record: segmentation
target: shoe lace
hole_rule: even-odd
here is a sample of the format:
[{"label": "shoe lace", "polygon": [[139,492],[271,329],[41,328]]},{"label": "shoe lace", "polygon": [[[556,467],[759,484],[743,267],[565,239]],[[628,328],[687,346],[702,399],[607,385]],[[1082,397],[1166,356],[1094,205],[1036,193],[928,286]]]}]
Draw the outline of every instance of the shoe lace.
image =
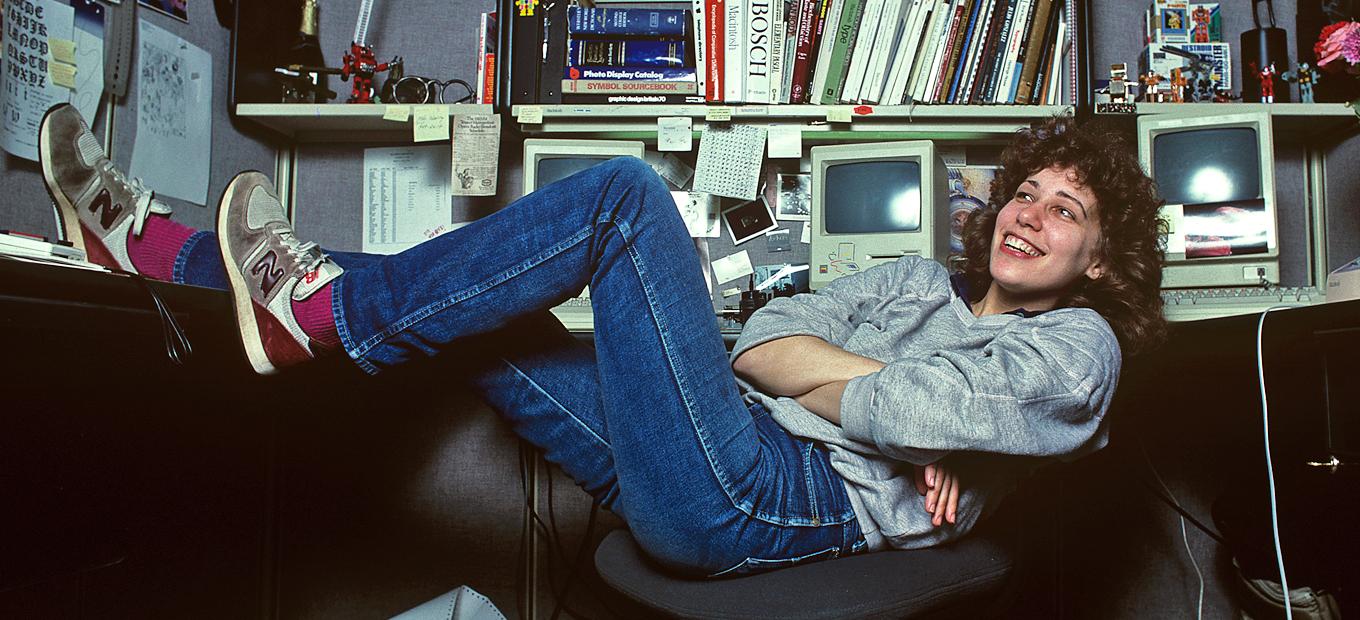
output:
[{"label": "shoe lace", "polygon": [[134,213],[133,232],[135,236],[140,236],[146,219],[150,213],[167,214],[171,213],[171,208],[163,202],[154,199],[154,193],[146,187],[140,178],[134,177],[130,179],[114,166],[111,160],[106,158],[99,164],[101,169],[134,198]]},{"label": "shoe lace", "polygon": [[313,271],[328,259],[328,255],[322,252],[316,242],[301,242],[294,234],[290,227],[281,227],[275,231],[280,242],[291,257],[297,260],[304,273]]}]

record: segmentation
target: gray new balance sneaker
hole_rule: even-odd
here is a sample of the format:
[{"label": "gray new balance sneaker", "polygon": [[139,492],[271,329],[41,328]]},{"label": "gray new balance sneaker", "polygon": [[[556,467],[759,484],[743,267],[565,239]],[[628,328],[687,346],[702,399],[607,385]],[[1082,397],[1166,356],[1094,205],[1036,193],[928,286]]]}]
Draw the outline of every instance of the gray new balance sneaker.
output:
[{"label": "gray new balance sneaker", "polygon": [[260,172],[242,172],[229,183],[220,202],[217,220],[217,233],[243,346],[254,369],[261,374],[271,374],[282,368],[312,359],[315,355],[312,343],[294,316],[291,302],[305,300],[344,272],[342,268],[326,257],[315,243],[303,243],[296,238],[270,180]]},{"label": "gray new balance sneaker", "polygon": [[159,201],[136,179],[130,180],[113,165],[75,107],[68,104],[59,104],[47,110],[39,129],[39,159],[47,189],[55,205],[65,238],[78,248],[85,249],[89,261],[108,267],[135,272],[127,247],[129,235],[140,236],[149,213],[170,214],[170,207]]}]

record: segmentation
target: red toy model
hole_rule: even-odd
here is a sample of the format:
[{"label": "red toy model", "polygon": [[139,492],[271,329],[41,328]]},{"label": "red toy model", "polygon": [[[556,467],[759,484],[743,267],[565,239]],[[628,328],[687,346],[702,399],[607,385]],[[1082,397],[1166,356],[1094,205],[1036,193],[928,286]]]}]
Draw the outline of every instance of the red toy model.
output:
[{"label": "red toy model", "polygon": [[1193,42],[1200,43],[1206,43],[1210,41],[1209,33],[1209,29],[1211,18],[1211,12],[1206,8],[1202,6],[1195,8],[1192,12],[1191,17],[1194,24],[1193,37]]},{"label": "red toy model", "polygon": [[1261,101],[1265,103],[1273,103],[1274,93],[1275,68],[1273,63],[1269,63],[1262,69],[1258,73],[1261,84]]},{"label": "red toy model", "polygon": [[342,80],[348,81],[351,75],[354,77],[349,103],[372,103],[374,93],[372,84],[375,73],[389,70],[390,63],[377,64],[374,51],[369,47],[353,42],[349,52],[343,56],[343,63],[340,74]]}]

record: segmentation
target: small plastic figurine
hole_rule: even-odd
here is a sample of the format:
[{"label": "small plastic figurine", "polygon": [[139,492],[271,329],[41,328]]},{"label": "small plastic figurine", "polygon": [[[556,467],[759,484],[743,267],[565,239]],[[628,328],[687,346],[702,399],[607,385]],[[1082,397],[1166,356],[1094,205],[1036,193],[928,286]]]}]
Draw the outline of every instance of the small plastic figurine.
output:
[{"label": "small plastic figurine", "polygon": [[1260,79],[1261,89],[1261,102],[1266,103],[1274,103],[1274,82],[1276,78],[1276,70],[1273,62],[1268,64],[1263,68],[1259,70],[1257,74]]},{"label": "small plastic figurine", "polygon": [[343,56],[343,65],[340,72],[341,79],[347,81],[353,76],[353,83],[349,103],[374,103],[373,78],[376,73],[387,71],[391,63],[376,63],[375,53],[372,48],[353,41],[349,52]]},{"label": "small plastic figurine", "polygon": [[1142,85],[1143,101],[1151,103],[1160,103],[1165,101],[1165,95],[1161,83],[1163,79],[1160,75],[1154,72],[1148,72],[1139,77]]},{"label": "small plastic figurine", "polygon": [[1288,71],[1281,75],[1281,78],[1286,81],[1297,82],[1299,89],[1300,101],[1304,103],[1314,103],[1314,84],[1321,80],[1321,76],[1319,72],[1312,67],[1310,63],[1302,62],[1296,70]]},{"label": "small plastic figurine", "polygon": [[1192,41],[1198,43],[1205,43],[1210,42],[1210,24],[1212,16],[1210,10],[1201,5],[1195,8],[1191,13],[1191,19],[1194,25],[1193,32]]},{"label": "small plastic figurine", "polygon": [[1125,63],[1111,64],[1110,73],[1110,80],[1108,88],[1111,102],[1116,103],[1124,103],[1132,100],[1134,94],[1131,87],[1134,84],[1127,79],[1127,67]]},{"label": "small plastic figurine", "polygon": [[1184,102],[1184,93],[1188,82],[1181,68],[1177,67],[1172,69],[1169,85],[1169,94],[1171,103],[1180,103]]}]

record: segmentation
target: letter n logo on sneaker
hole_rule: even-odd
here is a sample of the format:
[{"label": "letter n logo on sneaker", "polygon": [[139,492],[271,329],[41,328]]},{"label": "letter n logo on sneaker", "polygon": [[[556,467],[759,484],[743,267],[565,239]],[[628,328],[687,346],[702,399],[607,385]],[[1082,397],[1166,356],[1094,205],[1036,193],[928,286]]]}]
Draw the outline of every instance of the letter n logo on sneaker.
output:
[{"label": "letter n logo on sneaker", "polygon": [[113,205],[111,197],[107,189],[101,189],[90,205],[88,210],[92,213],[98,212],[101,226],[107,231],[111,228],[114,222],[121,213],[123,209],[123,205],[119,204]]},{"label": "letter n logo on sneaker", "polygon": [[261,257],[251,269],[252,275],[261,276],[261,290],[264,298],[268,297],[284,275],[284,270],[280,268],[276,269],[277,255],[274,250],[270,250]]}]

